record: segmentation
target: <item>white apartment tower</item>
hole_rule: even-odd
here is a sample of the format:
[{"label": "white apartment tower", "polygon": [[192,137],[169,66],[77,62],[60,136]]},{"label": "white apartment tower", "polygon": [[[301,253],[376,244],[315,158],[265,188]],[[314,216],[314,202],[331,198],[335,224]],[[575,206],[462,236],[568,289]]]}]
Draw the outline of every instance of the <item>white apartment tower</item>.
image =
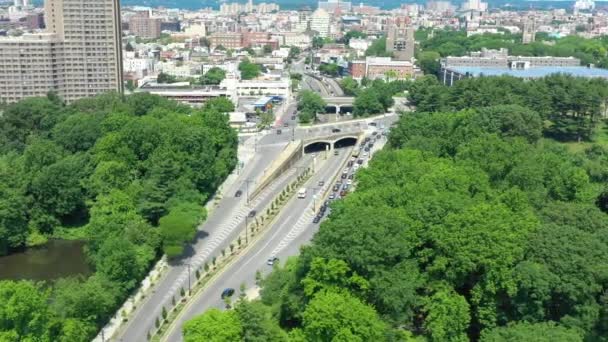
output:
[{"label": "white apartment tower", "polygon": [[319,36],[324,38],[328,37],[330,29],[330,24],[331,18],[328,12],[321,8],[318,8],[312,15],[310,19],[310,30],[318,32]]},{"label": "white apartment tower", "polygon": [[50,91],[55,91],[66,101],[71,102],[80,98],[92,96],[109,91],[122,92],[122,72],[120,10],[119,0],[45,0],[45,11],[46,33],[25,35],[18,37],[0,38],[0,102],[15,102],[27,97],[44,96]]}]

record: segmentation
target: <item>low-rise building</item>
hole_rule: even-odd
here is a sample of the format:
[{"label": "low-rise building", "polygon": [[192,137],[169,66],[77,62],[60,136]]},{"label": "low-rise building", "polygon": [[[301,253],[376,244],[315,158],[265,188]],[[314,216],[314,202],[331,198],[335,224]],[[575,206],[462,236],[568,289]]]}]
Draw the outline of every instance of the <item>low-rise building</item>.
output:
[{"label": "low-rise building", "polygon": [[351,75],[354,79],[362,79],[363,77],[371,79],[386,78],[390,78],[403,79],[413,77],[414,73],[414,67],[412,63],[408,61],[396,61],[389,57],[367,57],[365,61],[352,61],[349,66]]}]

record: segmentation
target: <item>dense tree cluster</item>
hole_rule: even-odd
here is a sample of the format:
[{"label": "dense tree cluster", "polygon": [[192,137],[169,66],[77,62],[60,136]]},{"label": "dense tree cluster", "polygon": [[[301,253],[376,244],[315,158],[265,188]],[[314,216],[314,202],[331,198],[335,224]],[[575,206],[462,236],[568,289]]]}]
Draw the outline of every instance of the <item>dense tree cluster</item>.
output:
[{"label": "dense tree cluster", "polygon": [[306,123],[315,122],[317,114],[325,112],[326,103],[323,99],[319,94],[309,90],[303,90],[298,93],[297,99],[298,103],[297,108],[299,113],[298,118],[301,123]]},{"label": "dense tree cluster", "polygon": [[[76,341],[87,340],[145,275],[152,263],[163,252],[171,257],[180,255],[185,244],[192,240],[197,226],[205,216],[203,205],[236,164],[237,135],[230,127],[224,111],[229,108],[224,99],[210,101],[204,108],[195,111],[162,98],[144,93],[139,93],[127,97],[111,94],[81,100],[65,107],[56,97],[27,99],[7,107],[0,119],[0,255],[26,246],[32,236],[51,235],[57,227],[80,227],[87,239],[86,254],[96,273],[90,278],[59,281],[49,290],[27,282],[0,282],[0,301],[4,304],[28,296],[44,318],[32,320],[29,324],[41,324],[36,330],[17,326],[28,322],[29,309],[20,310],[10,305],[2,305],[0,310],[17,310],[6,314],[0,312],[0,335],[17,336],[13,340],[28,340],[28,334],[35,334],[42,341]],[[81,336],[63,337],[63,329],[68,329],[70,334],[78,332]]]},{"label": "dense tree cluster", "polygon": [[[605,294],[608,282],[608,221],[601,207],[608,167],[608,146],[595,144],[580,152],[570,152],[562,143],[544,137],[556,107],[540,105],[527,90],[506,87],[514,80],[497,78],[494,90],[487,79],[477,79],[452,94],[437,85],[430,87],[415,83],[410,90],[413,97],[427,97],[426,105],[438,99],[441,105],[403,116],[391,132],[388,148],[376,155],[369,167],[357,174],[357,191],[332,205],[332,212],[308,246],[304,247],[300,256],[274,271],[262,282],[261,303],[268,307],[291,341],[608,341],[608,301]],[[478,92],[491,94],[486,103],[479,103]],[[543,92],[553,94],[557,89],[547,85]]]},{"label": "dense tree cluster", "polygon": [[255,78],[259,76],[261,72],[261,69],[259,65],[251,62],[247,59],[246,59],[239,63],[239,64],[238,68],[241,74],[241,78],[244,80],[250,80]]},{"label": "dense tree cluster", "polygon": [[479,51],[483,48],[494,49],[507,48],[512,56],[550,56],[567,57],[572,56],[580,59],[583,65],[594,64],[600,67],[608,67],[608,38],[604,37],[585,39],[579,36],[570,36],[560,39],[550,38],[545,34],[539,33],[535,42],[528,44],[522,44],[522,35],[508,33],[475,35],[467,37],[466,31],[444,30],[434,30],[432,35],[424,36],[418,35],[417,40],[421,40],[419,52],[417,56],[418,61],[425,73],[437,73],[439,65],[439,57],[452,56],[463,56],[474,51]]},{"label": "dense tree cluster", "polygon": [[484,77],[477,79],[467,79],[456,82],[453,87],[442,86],[434,76],[426,76],[413,84],[409,92],[409,100],[420,111],[455,111],[471,108],[487,107],[497,104],[517,104],[528,108],[538,113],[542,118],[551,120],[545,134],[562,141],[589,139],[600,118],[605,114],[608,97],[608,82],[602,79],[577,78],[565,75],[556,74],[544,78],[528,81],[511,77]]},{"label": "dense tree cluster", "polygon": [[366,57],[367,56],[389,57],[393,56],[392,52],[387,52],[386,49],[386,36],[383,36],[373,41],[372,43],[365,52]]},{"label": "dense tree cluster", "polygon": [[350,80],[345,79],[342,83],[346,85],[347,92],[352,92],[356,94],[354,105],[353,113],[355,117],[365,117],[385,113],[392,107],[394,103],[393,96],[409,88],[411,82],[405,81],[391,81],[387,82],[378,79],[371,82],[365,87],[356,88]]},{"label": "dense tree cluster", "polygon": [[224,80],[226,76],[226,72],[222,69],[218,67],[214,67],[210,69],[201,77],[200,82],[200,83],[204,85],[216,85],[220,84],[222,80]]}]

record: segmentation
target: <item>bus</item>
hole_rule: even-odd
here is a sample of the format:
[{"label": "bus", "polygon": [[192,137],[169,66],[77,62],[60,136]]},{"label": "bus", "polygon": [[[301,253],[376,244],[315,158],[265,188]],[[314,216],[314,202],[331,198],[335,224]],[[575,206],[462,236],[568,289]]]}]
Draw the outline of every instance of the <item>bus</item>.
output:
[{"label": "bus", "polygon": [[298,192],[298,198],[300,198],[301,199],[306,198],[307,191],[306,188],[301,188]]}]

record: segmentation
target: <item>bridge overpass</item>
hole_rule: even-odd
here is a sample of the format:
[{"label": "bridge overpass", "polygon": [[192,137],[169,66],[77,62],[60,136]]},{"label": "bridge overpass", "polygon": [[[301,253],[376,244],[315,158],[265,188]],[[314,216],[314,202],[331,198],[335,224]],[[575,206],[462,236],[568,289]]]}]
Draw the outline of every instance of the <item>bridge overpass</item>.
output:
[{"label": "bridge overpass", "polygon": [[353,111],[355,97],[325,97],[323,98],[326,103],[326,112],[333,114],[337,113],[341,114],[352,113]]},{"label": "bridge overpass", "polygon": [[317,136],[303,140],[302,145],[303,153],[312,153],[332,150],[338,148],[354,146],[364,137],[364,131],[359,131],[357,132],[352,132],[338,133],[320,136]]}]

